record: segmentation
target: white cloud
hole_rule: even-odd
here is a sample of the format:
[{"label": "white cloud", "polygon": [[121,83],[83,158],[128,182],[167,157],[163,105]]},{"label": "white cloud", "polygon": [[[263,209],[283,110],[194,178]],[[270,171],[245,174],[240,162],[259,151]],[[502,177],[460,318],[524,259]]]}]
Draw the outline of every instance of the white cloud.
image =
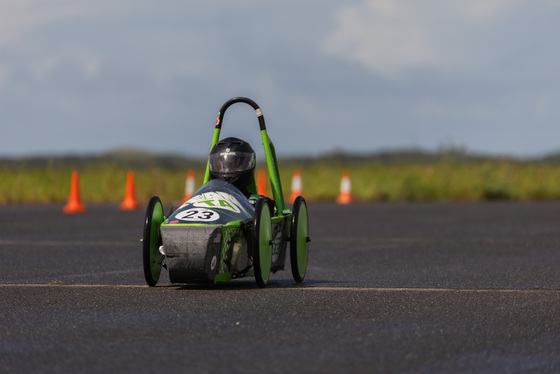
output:
[{"label": "white cloud", "polygon": [[[473,50],[473,43],[469,38],[475,37],[480,30],[501,19],[518,6],[520,0],[472,0],[466,1],[430,0],[419,2],[414,2],[403,0],[366,0],[359,4],[342,7],[336,14],[336,29],[323,41],[323,49],[327,54],[358,63],[377,73],[386,74],[394,74],[408,69],[421,68],[434,68],[446,70],[463,66],[473,61],[471,54],[478,52]],[[484,43],[484,40],[478,40],[474,43]]]},{"label": "white cloud", "polygon": [[90,16],[101,13],[109,13],[124,9],[118,2],[107,0],[101,0],[97,2],[65,0],[0,0],[0,49],[6,45],[16,43],[21,37],[42,27],[66,19],[81,16]]},{"label": "white cloud", "polygon": [[41,80],[45,79],[54,71],[59,68],[64,68],[65,65],[72,65],[77,67],[77,68],[84,76],[89,78],[94,77],[101,67],[102,59],[94,52],[86,48],[73,46],[75,47],[64,50],[52,55],[47,56],[35,61],[31,62],[30,66],[30,70],[33,76]]},{"label": "white cloud", "polygon": [[61,2],[40,0],[4,0],[1,2],[0,23],[0,48],[7,44],[15,42],[24,34],[38,27],[75,14],[76,8],[70,3],[60,6]]},{"label": "white cloud", "polygon": [[340,10],[337,15],[337,28],[333,34],[328,37],[324,44],[325,50],[329,53],[363,64],[372,70],[385,72],[403,68],[432,64],[436,57],[430,38],[422,24],[417,22],[409,6],[395,1],[374,0],[365,2],[357,6],[348,6]]}]

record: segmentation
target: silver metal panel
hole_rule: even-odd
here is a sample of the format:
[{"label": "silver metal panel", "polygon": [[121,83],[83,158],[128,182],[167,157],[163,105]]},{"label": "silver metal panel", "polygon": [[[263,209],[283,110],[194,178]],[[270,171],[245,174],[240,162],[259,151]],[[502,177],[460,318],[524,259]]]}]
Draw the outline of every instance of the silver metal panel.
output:
[{"label": "silver metal panel", "polygon": [[169,272],[170,281],[173,283],[183,283],[193,281],[201,281],[212,282],[218,268],[219,255],[221,246],[221,233],[222,227],[210,226],[161,226],[162,239],[165,255],[165,263]]}]

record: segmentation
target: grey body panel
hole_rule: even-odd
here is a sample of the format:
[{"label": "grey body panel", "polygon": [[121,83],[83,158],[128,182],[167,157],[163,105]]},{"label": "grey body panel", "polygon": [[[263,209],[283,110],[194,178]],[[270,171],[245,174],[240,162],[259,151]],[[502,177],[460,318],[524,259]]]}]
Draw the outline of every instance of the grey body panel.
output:
[{"label": "grey body panel", "polygon": [[220,254],[222,235],[222,226],[161,226],[162,239],[165,255],[165,263],[169,272],[170,281],[173,283],[181,283],[193,281],[205,281],[212,282],[218,268],[218,262]]}]

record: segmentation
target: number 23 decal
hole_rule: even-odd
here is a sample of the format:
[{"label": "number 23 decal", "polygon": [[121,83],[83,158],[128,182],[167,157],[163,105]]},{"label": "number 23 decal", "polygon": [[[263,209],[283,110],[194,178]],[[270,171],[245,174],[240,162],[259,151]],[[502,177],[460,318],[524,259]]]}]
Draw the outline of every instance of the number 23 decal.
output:
[{"label": "number 23 decal", "polygon": [[219,214],[215,211],[204,209],[188,209],[177,214],[174,218],[185,221],[214,221],[219,219]]}]

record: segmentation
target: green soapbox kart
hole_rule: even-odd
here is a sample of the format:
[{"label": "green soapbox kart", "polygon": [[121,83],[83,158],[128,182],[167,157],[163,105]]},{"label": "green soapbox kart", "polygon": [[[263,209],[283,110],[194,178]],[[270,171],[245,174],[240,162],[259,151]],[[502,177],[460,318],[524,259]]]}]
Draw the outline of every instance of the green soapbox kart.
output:
[{"label": "green soapbox kart", "polygon": [[[253,100],[242,97],[237,97],[229,100],[222,106],[218,114],[212,142],[212,148],[219,140],[224,114],[229,107],[236,103],[246,103],[255,110],[260,128],[273,199],[262,196],[252,202],[235,186],[222,180],[210,178],[209,165],[207,164],[203,185],[181,206],[167,217],[164,216],[161,200],[156,195],[150,199],[146,212],[143,237],[143,266],[146,283],[150,286],[155,286],[159,280],[162,267],[167,269],[171,283],[218,283],[237,278],[254,276],[258,286],[265,287],[271,274],[284,269],[287,249],[289,242],[292,277],[298,283],[302,282],[306,274],[310,239],[309,232],[307,203],[301,195],[295,199],[290,211],[285,205],[274,146],[268,135],[262,111]],[[249,187],[256,193],[256,185]]]}]

